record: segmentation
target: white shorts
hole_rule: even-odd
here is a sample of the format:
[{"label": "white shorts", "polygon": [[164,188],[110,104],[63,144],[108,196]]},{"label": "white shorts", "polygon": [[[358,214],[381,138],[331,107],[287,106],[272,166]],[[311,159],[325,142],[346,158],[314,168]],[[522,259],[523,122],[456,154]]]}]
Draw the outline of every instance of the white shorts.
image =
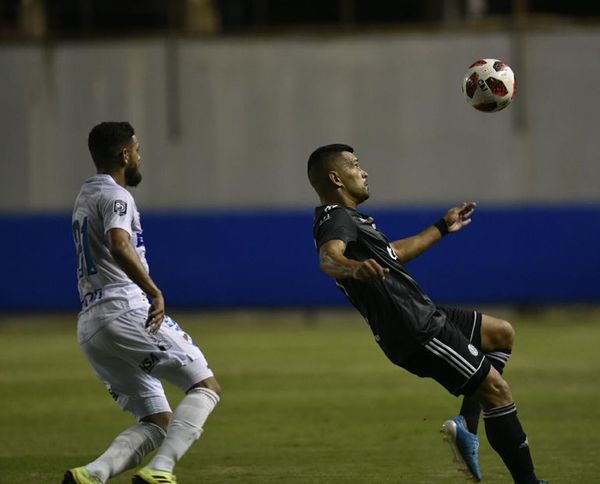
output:
[{"label": "white shorts", "polygon": [[[200,349],[175,321],[166,315],[160,330],[152,335],[145,327],[148,312],[144,309],[137,309],[128,312],[109,322],[99,331],[81,345],[82,350],[100,379],[121,408],[132,413],[139,419],[157,413],[171,411],[160,379],[164,379],[185,391],[189,390],[193,385],[214,375]],[[80,321],[79,328],[86,326],[84,321]]]}]

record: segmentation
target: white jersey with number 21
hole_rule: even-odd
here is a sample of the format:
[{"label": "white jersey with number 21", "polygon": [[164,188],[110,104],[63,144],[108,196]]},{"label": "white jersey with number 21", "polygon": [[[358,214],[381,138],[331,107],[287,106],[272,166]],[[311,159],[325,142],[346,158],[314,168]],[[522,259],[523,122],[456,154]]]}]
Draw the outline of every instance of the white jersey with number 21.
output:
[{"label": "white jersey with number 21", "polygon": [[130,236],[130,243],[136,251],[144,267],[148,270],[148,265],[146,259],[139,214],[133,197],[126,189],[117,184],[110,175],[98,174],[86,180],[76,198],[72,219],[72,227],[78,262],[77,268],[78,286],[82,308],[80,316],[93,309],[97,318],[113,318],[129,310],[149,306],[148,300],[143,292],[125,273],[116,263],[109,251],[108,232],[112,229],[118,228],[126,231]]}]

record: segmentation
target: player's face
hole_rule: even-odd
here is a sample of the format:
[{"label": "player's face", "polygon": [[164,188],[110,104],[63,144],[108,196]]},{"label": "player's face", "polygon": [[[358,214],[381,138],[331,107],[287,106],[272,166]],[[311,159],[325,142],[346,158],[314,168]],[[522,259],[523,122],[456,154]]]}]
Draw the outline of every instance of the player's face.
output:
[{"label": "player's face", "polygon": [[368,173],[360,167],[358,158],[352,153],[348,152],[342,152],[343,159],[340,176],[342,179],[345,188],[348,194],[359,204],[363,202],[369,198]]},{"label": "player's face", "polygon": [[136,187],[142,180],[142,175],[139,169],[141,162],[140,144],[135,135],[132,138],[132,142],[128,148],[128,160],[125,169],[125,182],[127,186]]}]

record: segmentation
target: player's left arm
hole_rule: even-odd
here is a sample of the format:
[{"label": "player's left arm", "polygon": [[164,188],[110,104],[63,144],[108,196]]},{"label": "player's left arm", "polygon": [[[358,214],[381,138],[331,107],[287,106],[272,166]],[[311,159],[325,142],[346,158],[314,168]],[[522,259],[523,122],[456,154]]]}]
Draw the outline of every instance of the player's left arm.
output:
[{"label": "player's left arm", "polygon": [[130,242],[130,234],[125,230],[118,228],[112,228],[107,233],[108,244],[110,252],[117,264],[134,283],[140,287],[151,300],[151,305],[148,316],[147,325],[153,333],[158,331],[164,319],[165,311],[165,304],[163,295],[161,291],[152,279],[140,260],[139,256],[133,247]]},{"label": "player's left arm", "polygon": [[434,224],[418,234],[413,236],[392,242],[391,245],[401,262],[407,262],[417,257],[438,242],[445,234],[456,232],[472,222],[471,218],[476,206],[476,202],[463,202],[463,203],[448,210],[444,217]]}]

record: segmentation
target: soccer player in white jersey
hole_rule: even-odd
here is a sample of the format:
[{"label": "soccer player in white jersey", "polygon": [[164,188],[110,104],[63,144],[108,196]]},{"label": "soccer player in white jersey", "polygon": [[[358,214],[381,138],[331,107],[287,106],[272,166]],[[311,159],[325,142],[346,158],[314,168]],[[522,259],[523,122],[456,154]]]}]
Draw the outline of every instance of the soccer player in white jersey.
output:
[{"label": "soccer player in white jersey", "polygon": [[[149,274],[139,216],[133,196],[124,188],[137,186],[142,181],[140,146],[133,129],[128,122],[103,122],[92,129],[89,135],[88,146],[98,173],[86,180],[75,202],[72,221],[78,260],[77,275],[82,308],[78,318],[78,338],[80,346],[96,373],[120,407],[134,415],[138,422],[118,435],[102,455],[84,466],[72,468],[65,473],[63,484],[98,484],[140,464],[143,458],[154,449],[158,449],[151,461],[134,475],[132,483],[177,483],[173,471],[175,464],[200,436],[206,419],[219,401],[220,387],[200,350],[176,322],[166,315],[163,295]],[[171,382],[187,394],[172,414],[161,383],[161,379]]]}]

